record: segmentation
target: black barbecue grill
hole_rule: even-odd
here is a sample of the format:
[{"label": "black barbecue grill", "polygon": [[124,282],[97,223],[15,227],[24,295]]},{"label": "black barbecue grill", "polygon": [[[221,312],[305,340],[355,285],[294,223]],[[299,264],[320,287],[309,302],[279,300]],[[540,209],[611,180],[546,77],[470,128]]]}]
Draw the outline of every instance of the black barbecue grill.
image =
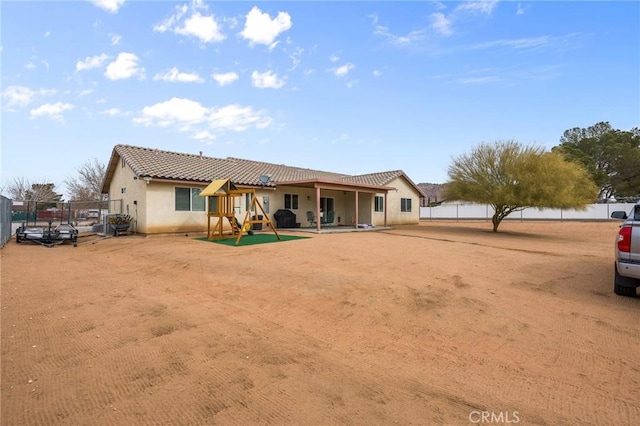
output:
[{"label": "black barbecue grill", "polygon": [[274,219],[276,220],[276,224],[277,228],[299,228],[301,224],[296,222],[296,215],[292,211],[285,209],[279,209],[274,214]]}]

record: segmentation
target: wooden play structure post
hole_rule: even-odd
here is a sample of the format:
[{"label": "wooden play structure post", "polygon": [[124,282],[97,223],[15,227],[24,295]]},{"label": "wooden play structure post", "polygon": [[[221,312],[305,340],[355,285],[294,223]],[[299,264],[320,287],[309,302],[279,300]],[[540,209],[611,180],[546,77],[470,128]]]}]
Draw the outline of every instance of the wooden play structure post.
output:
[{"label": "wooden play structure post", "polygon": [[[224,219],[226,218],[230,225],[231,229],[231,236],[237,236],[235,245],[239,244],[244,232],[249,232],[253,224],[259,223],[270,226],[273,231],[279,240],[281,239],[275,227],[266,214],[262,206],[257,199],[254,189],[237,189],[229,179],[215,180],[201,192],[199,195],[207,197],[207,238],[211,239],[224,238],[228,236],[224,232]],[[240,226],[235,216],[234,206],[236,197],[241,197],[247,194],[251,194],[251,203],[247,207],[245,218]],[[251,210],[257,211],[258,207],[262,213],[262,219],[250,219]],[[212,217],[218,220],[212,229],[211,222]]]},{"label": "wooden play structure post", "polygon": [[[276,228],[270,220],[264,210],[262,206],[258,200],[255,194],[255,190],[251,189],[251,205],[247,207],[246,213],[243,222],[243,228],[245,223],[253,224],[256,223],[260,223],[265,225],[269,225],[278,239],[281,240]],[[256,206],[262,213],[262,219],[253,219],[249,220],[250,213],[252,209],[257,212]],[[239,232],[236,241],[235,245],[238,245],[242,236],[242,232]]]}]

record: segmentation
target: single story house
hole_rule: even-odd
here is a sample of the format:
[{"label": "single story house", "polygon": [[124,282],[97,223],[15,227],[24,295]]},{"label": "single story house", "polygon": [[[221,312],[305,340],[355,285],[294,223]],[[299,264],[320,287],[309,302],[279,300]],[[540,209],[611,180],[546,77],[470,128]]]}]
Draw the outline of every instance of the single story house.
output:
[{"label": "single story house", "polygon": [[[364,227],[369,226],[387,226],[418,223],[420,199],[425,194],[400,170],[354,176],[236,158],[219,158],[125,145],[115,145],[107,167],[101,192],[109,197],[110,213],[122,213],[132,217],[134,231],[144,234],[206,232],[207,222],[205,197],[199,195],[213,180],[228,179],[238,188],[254,189],[257,198],[271,221],[275,224],[274,213],[285,210],[295,214],[296,226],[315,228],[319,233],[324,227],[335,226]],[[234,208],[240,221],[244,218],[251,199],[248,193],[246,199],[239,199]]]}]

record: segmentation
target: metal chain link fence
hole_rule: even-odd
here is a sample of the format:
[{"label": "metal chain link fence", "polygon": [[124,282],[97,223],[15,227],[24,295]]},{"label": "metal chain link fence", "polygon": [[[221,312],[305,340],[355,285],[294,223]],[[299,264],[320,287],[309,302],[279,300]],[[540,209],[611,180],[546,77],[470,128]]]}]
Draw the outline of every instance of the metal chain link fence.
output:
[{"label": "metal chain link fence", "polygon": [[12,200],[0,195],[0,248],[4,246],[12,237],[18,227],[23,224],[27,226],[39,227],[46,226],[50,223],[53,225],[70,223],[81,232],[91,231],[96,232],[104,232],[106,228],[105,223],[108,213],[122,213],[122,200],[98,201],[78,201],[66,202],[28,201]]},{"label": "metal chain link fence", "polygon": [[2,247],[11,239],[12,233],[12,200],[7,198],[3,196],[0,196],[0,247]]}]

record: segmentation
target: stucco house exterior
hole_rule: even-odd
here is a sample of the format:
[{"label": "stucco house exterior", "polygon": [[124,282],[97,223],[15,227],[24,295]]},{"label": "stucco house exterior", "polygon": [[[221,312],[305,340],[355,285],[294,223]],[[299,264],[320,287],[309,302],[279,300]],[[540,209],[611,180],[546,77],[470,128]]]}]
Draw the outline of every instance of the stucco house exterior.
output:
[{"label": "stucco house exterior", "polygon": [[[420,200],[424,195],[402,170],[381,172],[354,176],[236,158],[218,158],[125,145],[116,145],[111,154],[101,192],[109,196],[110,213],[125,213],[133,218],[133,228],[136,232],[144,234],[206,232],[207,226],[205,198],[198,194],[213,181],[219,179],[229,179],[238,188],[253,188],[269,219],[275,224],[273,214],[284,209],[297,215],[295,221],[301,228],[315,228],[318,232],[327,227],[344,227],[361,228],[371,224],[376,227],[418,223]],[[240,199],[234,207],[238,218],[244,217],[251,200],[249,194],[245,199]]]}]

